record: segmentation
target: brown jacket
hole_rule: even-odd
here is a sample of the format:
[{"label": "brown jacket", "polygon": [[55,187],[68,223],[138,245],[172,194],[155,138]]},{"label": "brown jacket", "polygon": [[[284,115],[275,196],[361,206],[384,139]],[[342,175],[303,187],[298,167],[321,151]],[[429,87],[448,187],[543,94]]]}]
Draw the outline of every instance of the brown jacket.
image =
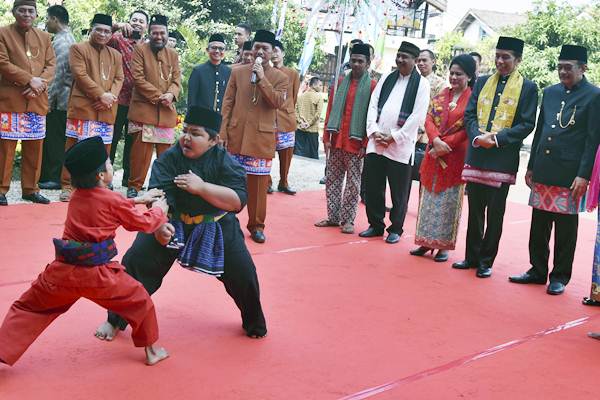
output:
[{"label": "brown jacket", "polygon": [[56,59],[49,34],[34,28],[25,33],[19,30],[15,23],[8,26],[0,27],[0,112],[33,112],[45,116],[48,112],[48,97],[47,92],[31,100],[26,99],[22,94],[33,77],[39,77],[46,80],[48,86],[54,77]]},{"label": "brown jacket", "polygon": [[128,119],[135,122],[168,128],[176,127],[177,120],[177,113],[174,105],[170,107],[165,107],[159,103],[159,97],[166,93],[172,93],[176,100],[180,92],[181,84],[181,76],[178,56],[175,50],[166,47],[156,54],[152,51],[150,44],[146,43],[135,48],[132,61],[132,73],[134,80],[134,87],[128,115]]},{"label": "brown jacket", "polygon": [[300,83],[299,74],[293,69],[286,67],[281,67],[280,71],[286,75],[288,79],[288,86],[286,100],[284,104],[277,112],[277,130],[280,132],[289,132],[297,130],[296,120],[295,107],[297,101]]},{"label": "brown jacket", "polygon": [[[254,157],[272,159],[275,154],[276,109],[282,107],[285,101],[288,84],[288,79],[285,74],[269,66],[265,67],[265,77],[255,85],[250,84],[253,64],[232,68],[231,76],[224,96],[222,112],[221,138],[226,141],[229,152],[236,154],[241,154]],[[255,105],[253,101],[254,96],[257,100]]]},{"label": "brown jacket", "polygon": [[90,42],[86,41],[71,46],[69,56],[69,62],[73,78],[73,85],[69,100],[67,114],[69,118],[85,120],[92,120],[114,124],[117,110],[117,102],[113,103],[112,109],[97,111],[92,106],[104,93],[109,92],[118,97],[124,78],[122,64],[122,57],[120,53],[112,48],[105,46],[100,49],[93,46]]}]

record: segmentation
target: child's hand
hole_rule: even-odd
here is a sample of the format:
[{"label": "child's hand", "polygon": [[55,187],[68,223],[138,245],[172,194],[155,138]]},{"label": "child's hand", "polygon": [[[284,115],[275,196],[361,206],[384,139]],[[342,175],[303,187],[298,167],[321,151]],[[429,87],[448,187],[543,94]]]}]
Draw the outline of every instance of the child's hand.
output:
[{"label": "child's hand", "polygon": [[160,208],[166,214],[168,213],[169,205],[168,207],[167,201],[165,197],[161,197],[157,199],[152,203],[151,208]]},{"label": "child's hand", "polygon": [[160,198],[164,196],[164,192],[160,189],[153,188],[148,191],[144,194],[135,198],[136,205],[137,204],[146,204],[151,203]]},{"label": "child's hand", "polygon": [[173,180],[177,187],[188,192],[192,194],[199,194],[202,190],[204,184],[204,180],[190,170],[187,174],[179,175]]},{"label": "child's hand", "polygon": [[175,233],[175,229],[173,225],[169,223],[164,223],[154,234],[155,238],[160,244],[164,246],[168,244],[172,237]]}]

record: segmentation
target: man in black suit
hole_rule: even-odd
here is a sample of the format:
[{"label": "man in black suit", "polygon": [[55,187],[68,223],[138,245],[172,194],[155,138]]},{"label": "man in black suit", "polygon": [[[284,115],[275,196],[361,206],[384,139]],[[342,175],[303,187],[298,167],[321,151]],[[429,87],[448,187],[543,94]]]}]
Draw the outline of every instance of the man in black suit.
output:
[{"label": "man in black suit", "polygon": [[583,46],[563,45],[557,65],[560,83],[545,89],[525,180],[532,190],[529,204],[533,207],[529,243],[530,262],[532,267],[525,274],[509,277],[510,282],[545,284],[548,276],[549,242],[553,223],[555,227],[554,267],[550,275],[550,283],[547,289],[548,294],[557,295],[562,293],[571,276],[573,259],[576,246],[578,225],[578,212],[584,211],[584,197],[592,171],[600,133],[600,126],[597,121],[600,111],[600,89],[588,82],[584,74],[587,69],[587,50]]},{"label": "man in black suit", "polygon": [[495,74],[478,78],[465,113],[465,123],[470,142],[463,172],[463,178],[467,183],[469,211],[465,261],[452,264],[455,269],[477,268],[477,277],[486,278],[491,276],[493,263],[497,254],[501,235],[507,195],[511,184],[515,183],[519,162],[519,154],[522,142],[534,129],[538,97],[536,84],[523,78],[517,69],[521,61],[524,44],[522,40],[509,37],[500,37],[497,44],[495,58],[496,70]]}]

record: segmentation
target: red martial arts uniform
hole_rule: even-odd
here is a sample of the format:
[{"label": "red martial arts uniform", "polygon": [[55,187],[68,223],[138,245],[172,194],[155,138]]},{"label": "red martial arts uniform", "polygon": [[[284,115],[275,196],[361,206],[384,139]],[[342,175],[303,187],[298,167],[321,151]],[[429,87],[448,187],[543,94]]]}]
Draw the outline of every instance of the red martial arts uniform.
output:
[{"label": "red martial arts uniform", "polygon": [[[147,292],[141,284],[125,272],[124,267],[117,262],[112,261],[102,265],[86,266],[69,264],[56,260],[47,266],[30,288],[10,308],[0,329],[0,360],[10,365],[14,364],[34,341],[54,319],[69,309],[79,298],[84,297],[107,309],[113,310],[123,316],[132,325],[132,336],[135,346],[140,347],[149,346],[158,340],[158,327],[153,303]],[[168,220],[161,209],[155,208],[143,211],[136,208],[133,199],[126,199],[119,194],[100,187],[92,189],[76,189],[69,203],[63,239],[80,242],[97,243],[114,238],[116,229],[121,226],[130,231],[138,231],[152,233]]]}]

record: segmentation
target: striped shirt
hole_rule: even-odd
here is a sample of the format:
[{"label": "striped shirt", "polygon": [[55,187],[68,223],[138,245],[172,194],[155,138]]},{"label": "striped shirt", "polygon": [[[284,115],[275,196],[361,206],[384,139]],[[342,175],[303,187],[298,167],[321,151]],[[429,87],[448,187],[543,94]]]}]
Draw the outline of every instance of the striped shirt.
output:
[{"label": "striped shirt", "polygon": [[51,110],[57,110],[66,111],[71,88],[73,80],[69,63],[69,48],[75,43],[75,39],[72,34],[69,28],[65,29],[55,34],[53,39],[52,44],[56,57],[56,64],[55,77],[49,87],[48,92],[49,106]]}]

